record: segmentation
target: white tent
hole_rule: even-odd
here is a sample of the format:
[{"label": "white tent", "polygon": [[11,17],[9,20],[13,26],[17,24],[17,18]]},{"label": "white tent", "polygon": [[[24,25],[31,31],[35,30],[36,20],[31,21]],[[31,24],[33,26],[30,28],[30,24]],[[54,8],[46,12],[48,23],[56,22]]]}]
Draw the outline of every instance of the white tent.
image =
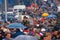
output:
[{"label": "white tent", "polygon": [[26,9],[26,6],[24,5],[16,5],[12,8],[15,9]]}]

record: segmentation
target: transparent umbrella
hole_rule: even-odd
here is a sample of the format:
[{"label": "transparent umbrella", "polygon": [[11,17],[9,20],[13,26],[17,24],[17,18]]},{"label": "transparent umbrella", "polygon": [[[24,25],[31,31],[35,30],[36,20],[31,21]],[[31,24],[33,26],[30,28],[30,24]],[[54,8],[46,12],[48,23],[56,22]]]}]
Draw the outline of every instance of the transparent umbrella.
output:
[{"label": "transparent umbrella", "polygon": [[26,28],[27,27],[20,23],[12,23],[8,25],[7,24],[7,28],[18,28],[18,29],[22,28]]},{"label": "transparent umbrella", "polygon": [[21,35],[17,36],[14,40],[37,40],[37,38],[32,36],[26,35]]}]

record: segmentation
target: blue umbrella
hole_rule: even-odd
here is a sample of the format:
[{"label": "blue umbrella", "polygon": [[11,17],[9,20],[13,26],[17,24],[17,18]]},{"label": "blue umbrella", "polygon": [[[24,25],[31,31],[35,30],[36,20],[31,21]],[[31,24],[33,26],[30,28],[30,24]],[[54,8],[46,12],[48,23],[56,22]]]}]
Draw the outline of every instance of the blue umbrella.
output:
[{"label": "blue umbrella", "polygon": [[12,23],[6,26],[9,28],[25,28],[27,27],[20,23]]},{"label": "blue umbrella", "polygon": [[48,18],[56,18],[57,16],[52,14],[47,17]]},{"label": "blue umbrella", "polygon": [[14,40],[37,40],[37,38],[33,36],[25,35],[21,35],[17,36]]}]

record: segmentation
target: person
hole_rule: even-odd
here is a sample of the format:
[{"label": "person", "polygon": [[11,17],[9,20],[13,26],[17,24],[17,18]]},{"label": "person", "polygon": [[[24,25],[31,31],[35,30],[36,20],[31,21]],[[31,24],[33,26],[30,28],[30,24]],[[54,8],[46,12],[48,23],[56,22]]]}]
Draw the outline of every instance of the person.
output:
[{"label": "person", "polygon": [[35,34],[33,33],[35,33],[32,25],[31,28],[28,29],[29,33],[28,31],[28,35],[34,36]]},{"label": "person", "polygon": [[23,18],[22,24],[26,26],[30,25],[29,24],[28,18],[25,16]]},{"label": "person", "polygon": [[4,33],[2,29],[1,28],[0,26],[0,40],[2,40],[4,37]]},{"label": "person", "polygon": [[45,37],[44,36],[43,40],[51,40],[52,35],[51,34],[50,32],[46,32]]},{"label": "person", "polygon": [[10,33],[6,33],[5,36],[6,37],[2,40],[14,40],[11,38],[11,34]]},{"label": "person", "polygon": [[23,31],[22,33],[21,30],[17,29],[10,29],[11,31],[11,38],[14,38],[18,36],[19,35],[24,35]]},{"label": "person", "polygon": [[57,40],[58,30],[53,30],[52,35],[52,40]]},{"label": "person", "polygon": [[40,29],[41,28],[36,28],[35,31],[35,35],[38,40],[41,40],[42,34],[41,36]]},{"label": "person", "polygon": [[60,30],[58,31],[57,40],[60,40]]}]

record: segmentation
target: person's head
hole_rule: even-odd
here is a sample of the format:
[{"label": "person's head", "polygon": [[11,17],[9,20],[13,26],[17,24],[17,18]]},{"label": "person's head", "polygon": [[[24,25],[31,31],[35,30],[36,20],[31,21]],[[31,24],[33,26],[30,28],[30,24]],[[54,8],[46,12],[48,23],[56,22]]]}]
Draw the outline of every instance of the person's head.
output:
[{"label": "person's head", "polygon": [[54,27],[54,25],[47,25],[50,27]]},{"label": "person's head", "polygon": [[29,19],[25,16],[22,18],[25,20]]},{"label": "person's head", "polygon": [[37,20],[35,16],[33,19],[33,20]]},{"label": "person's head", "polygon": [[38,27],[36,30],[35,28],[35,33],[40,33],[40,29]]},{"label": "person's head", "polygon": [[2,26],[0,26],[0,30],[3,30],[5,28]]},{"label": "person's head", "polygon": [[16,29],[13,28],[9,30],[11,30],[11,32],[16,32]]},{"label": "person's head", "polygon": [[6,33],[5,36],[6,39],[10,39],[11,38],[11,34],[10,33]]},{"label": "person's head", "polygon": [[59,39],[60,37],[60,29],[57,36],[58,36]]},{"label": "person's head", "polygon": [[57,29],[56,31],[55,29],[53,32],[53,35],[57,35],[58,33]]},{"label": "person's head", "polygon": [[32,31],[33,29],[34,28],[29,28],[29,31]]},{"label": "person's head", "polygon": [[0,29],[1,31],[1,26]]},{"label": "person's head", "polygon": [[44,40],[51,40],[51,36],[52,36],[50,32],[47,32],[44,37]]}]

